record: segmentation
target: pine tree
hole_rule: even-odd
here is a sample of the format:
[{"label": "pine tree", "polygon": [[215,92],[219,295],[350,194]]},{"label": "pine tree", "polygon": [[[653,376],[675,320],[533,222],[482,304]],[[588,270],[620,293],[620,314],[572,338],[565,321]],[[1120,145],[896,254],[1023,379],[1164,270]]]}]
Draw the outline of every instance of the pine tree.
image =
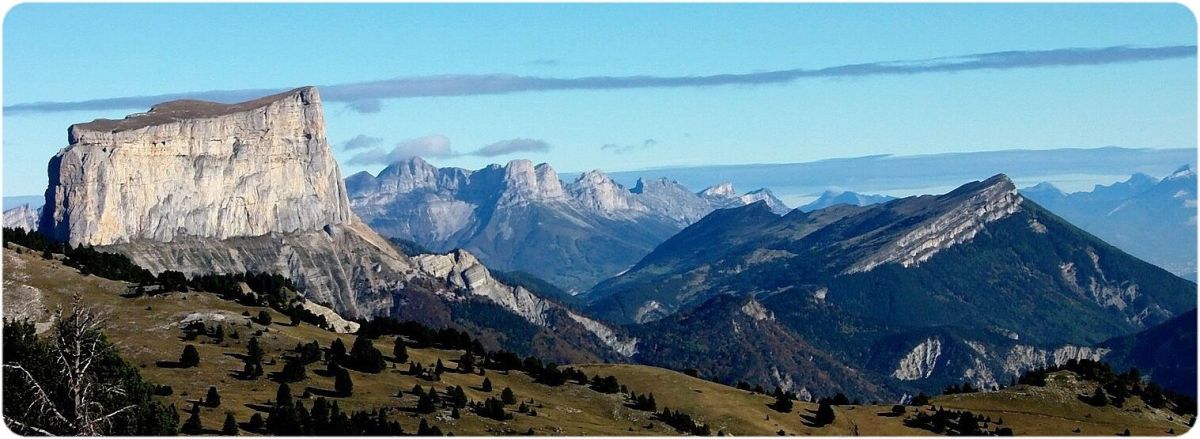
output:
[{"label": "pine tree", "polygon": [[200,357],[195,345],[187,344],[183,350],[179,362],[182,367],[189,368],[198,366],[200,362]]},{"label": "pine tree", "polygon": [[335,376],[335,390],[339,396],[346,397],[351,396],[353,392],[353,382],[347,370],[343,369],[339,369],[338,373]]},{"label": "pine tree", "polygon": [[263,375],[263,370],[261,362],[247,358],[243,368],[242,375],[243,379],[254,379]]},{"label": "pine tree", "polygon": [[376,349],[370,339],[361,335],[355,339],[345,366],[361,371],[371,373],[379,373],[385,368],[386,364],[382,353]]},{"label": "pine tree", "polygon": [[492,381],[491,383],[490,379],[485,377],[484,381],[482,382],[481,387],[484,392],[492,392],[493,390]]},{"label": "pine tree", "polygon": [[465,352],[458,360],[458,367],[460,372],[465,373],[470,373],[474,371],[475,365],[475,360],[473,355],[469,352]]},{"label": "pine tree", "polygon": [[818,426],[822,426],[830,424],[836,419],[836,415],[832,407],[828,401],[822,401],[819,406],[815,416],[815,422]]},{"label": "pine tree", "polygon": [[226,415],[221,432],[221,435],[226,436],[234,436],[238,434],[238,427],[235,419],[232,413],[227,412]]},{"label": "pine tree", "polygon": [[266,428],[268,432],[274,435],[298,435],[302,432],[297,410],[296,405],[293,401],[289,386],[285,383],[281,383],[277,391],[275,402],[266,422]]},{"label": "pine tree", "polygon": [[436,409],[436,391],[431,389],[429,393],[421,394],[417,406],[417,411],[421,413],[433,413]]},{"label": "pine tree", "polygon": [[263,431],[265,428],[265,422],[260,413],[254,413],[251,417],[247,425],[247,429],[250,431],[259,432]]},{"label": "pine tree", "polygon": [[440,358],[438,358],[435,368],[435,374],[440,375],[446,370]]},{"label": "pine tree", "polygon": [[261,363],[264,356],[264,352],[259,343],[257,337],[251,337],[247,344],[247,355],[248,359],[252,362],[257,362]]},{"label": "pine tree", "polygon": [[210,386],[207,392],[205,400],[205,405],[209,407],[219,407],[221,403],[220,396],[215,386]]},{"label": "pine tree", "polygon": [[406,363],[408,360],[408,355],[406,347],[403,342],[401,337],[397,336],[394,341],[393,354],[393,361],[396,363]]},{"label": "pine tree", "polygon": [[776,400],[771,406],[771,408],[782,413],[789,413],[793,407],[793,403],[791,399],[790,395],[783,392],[778,392],[776,395]]},{"label": "pine tree", "polygon": [[296,382],[304,380],[306,377],[306,372],[304,364],[300,359],[290,357],[285,359],[285,364],[283,368],[279,373],[279,380],[286,382]]},{"label": "pine tree", "polygon": [[345,360],[346,354],[346,347],[340,338],[335,338],[328,351],[326,360],[331,361],[336,361],[340,362]]},{"label": "pine tree", "polygon": [[200,416],[199,417],[200,411],[199,406],[194,404],[190,411],[190,415],[181,428],[181,431],[186,434],[198,434],[202,433],[202,428]]},{"label": "pine tree", "polygon": [[456,386],[450,389],[448,393],[448,399],[452,406],[458,408],[464,408],[469,400],[462,387]]},{"label": "pine tree", "polygon": [[512,390],[508,386],[502,391],[501,398],[505,405],[510,405],[516,403],[516,399],[515,395]]}]

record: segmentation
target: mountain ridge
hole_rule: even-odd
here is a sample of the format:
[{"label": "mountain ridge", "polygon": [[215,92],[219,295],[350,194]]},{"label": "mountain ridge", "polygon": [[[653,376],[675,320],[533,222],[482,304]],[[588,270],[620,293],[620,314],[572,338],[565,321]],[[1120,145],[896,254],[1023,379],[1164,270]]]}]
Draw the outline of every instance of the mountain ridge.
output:
[{"label": "mountain ridge", "polygon": [[693,193],[675,182],[663,179],[639,179],[632,188],[626,188],[598,169],[582,173],[566,184],[549,164],[517,160],[473,170],[457,168],[437,168],[417,156],[387,166],[375,176],[361,172],[346,179],[353,210],[373,228],[390,237],[408,239],[440,252],[464,247],[479,256],[486,264],[506,271],[527,271],[565,289],[579,291],[591,287],[595,282],[622,271],[663,240],[718,206],[740,205],[763,199],[778,209],[787,208],[765,188],[740,195],[729,185],[718,185],[705,195]]}]

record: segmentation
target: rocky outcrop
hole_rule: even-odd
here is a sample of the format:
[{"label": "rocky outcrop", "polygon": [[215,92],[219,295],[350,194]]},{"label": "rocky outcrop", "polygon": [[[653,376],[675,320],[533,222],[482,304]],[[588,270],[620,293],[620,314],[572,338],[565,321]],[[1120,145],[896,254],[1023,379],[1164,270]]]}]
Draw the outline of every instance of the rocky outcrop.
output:
[{"label": "rocky outcrop", "polygon": [[932,217],[902,231],[889,231],[883,236],[886,240],[877,250],[863,258],[844,271],[848,274],[869,271],[883,264],[896,263],[906,267],[917,265],[946,248],[969,241],[984,228],[985,224],[1002,219],[1019,210],[1022,199],[1007,176],[1001,174],[982,182],[967,185],[941,197],[938,209]]},{"label": "rocky outcrop", "polygon": [[682,228],[702,218],[713,210],[714,206],[706,200],[698,196],[676,181],[661,178],[648,180],[639,178],[630,192],[637,195],[638,199],[653,211],[659,212],[665,217],[674,219],[677,226]]},{"label": "rocky outcrop", "polygon": [[1082,359],[1099,360],[1111,350],[1106,348],[1096,348],[1071,345],[1066,345],[1051,349],[1038,348],[1033,346],[1023,345],[1014,345],[1005,355],[1002,366],[1005,373],[1016,376],[1025,371],[1041,367],[1061,365],[1072,359],[1078,360]]},{"label": "rocky outcrop", "polygon": [[942,341],[938,338],[929,338],[914,347],[906,356],[901,359],[896,369],[891,376],[897,379],[910,381],[930,377],[934,372],[942,352]]},{"label": "rocky outcrop", "polygon": [[50,161],[46,204],[41,220],[41,232],[71,244],[106,245],[142,240],[169,242],[185,237],[221,239],[319,230],[326,225],[348,223],[351,217],[345,186],[325,138],[325,127],[320,98],[315,88],[305,87],[247,102],[231,105],[185,100],[168,102],[121,120],[99,120],[69,127],[69,144]]},{"label": "rocky outcrop", "polygon": [[170,242],[142,240],[99,248],[127,255],[136,263],[156,273],[168,270],[180,271],[186,274],[259,272],[278,273],[292,279],[308,299],[331,304],[334,310],[349,317],[368,317],[386,314],[392,305],[392,294],[406,287],[415,270],[411,260],[397,251],[384,239],[359,222],[331,226],[315,231],[270,234],[252,237],[238,237],[221,240],[213,238],[179,237]]},{"label": "rocky outcrop", "polygon": [[[468,252],[457,250],[446,254],[427,254],[416,256],[415,261],[421,271],[435,278],[445,280],[453,289],[438,292],[449,300],[462,300],[460,293],[486,298],[537,326],[557,331],[564,330],[557,325],[578,324],[602,343],[623,356],[628,357],[637,352],[637,337],[622,337],[613,329],[593,319],[581,315],[547,299],[538,296],[522,286],[513,287],[502,283],[493,278],[487,268]],[[566,315],[570,320],[555,319],[555,315],[560,313]]]},{"label": "rocky outcrop", "polygon": [[3,211],[3,226],[6,228],[21,228],[27,231],[37,231],[41,213],[42,208],[32,208],[28,203]]}]

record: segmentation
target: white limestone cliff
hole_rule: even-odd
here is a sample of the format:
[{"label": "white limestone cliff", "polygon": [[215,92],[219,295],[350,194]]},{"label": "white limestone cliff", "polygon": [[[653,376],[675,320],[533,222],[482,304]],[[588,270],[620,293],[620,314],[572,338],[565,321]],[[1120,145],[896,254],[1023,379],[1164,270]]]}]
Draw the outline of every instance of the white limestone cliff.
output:
[{"label": "white limestone cliff", "polygon": [[220,239],[319,230],[326,225],[347,223],[352,218],[344,184],[327,142],[320,97],[315,88],[305,87],[236,105],[186,100],[168,102],[121,120],[98,120],[69,128],[69,144],[50,161],[48,199],[41,220],[41,231],[54,238],[76,244],[105,245],[142,240],[166,242],[185,236]]}]

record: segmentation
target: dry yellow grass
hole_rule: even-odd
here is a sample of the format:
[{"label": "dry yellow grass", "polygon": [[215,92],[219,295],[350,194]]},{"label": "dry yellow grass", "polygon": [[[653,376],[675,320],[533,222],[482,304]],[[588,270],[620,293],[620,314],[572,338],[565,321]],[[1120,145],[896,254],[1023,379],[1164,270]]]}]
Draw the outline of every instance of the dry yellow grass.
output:
[{"label": "dry yellow grass", "polygon": [[[245,353],[247,340],[256,331],[265,350],[268,374],[282,369],[281,355],[299,343],[315,340],[325,348],[338,336],[349,348],[355,336],[331,333],[304,323],[295,327],[274,323],[266,327],[250,322],[243,312],[253,315],[266,309],[276,323],[288,321],[284,316],[266,308],[246,307],[206,293],[174,293],[151,297],[123,298],[127,284],[81,274],[59,262],[44,260],[35,253],[4,249],[4,316],[48,322],[52,311],[78,293],[86,304],[110,313],[106,332],[130,364],[137,366],[147,381],[173,386],[174,394],[162,400],[176,405],[184,419],[191,400],[203,398],[209,386],[216,386],[223,400],[219,408],[201,408],[204,428],[218,431],[227,411],[241,423],[269,405],[279,385],[265,377],[250,381],[235,378],[243,363],[234,354]],[[672,428],[651,419],[651,414],[626,407],[623,396],[600,393],[574,383],[553,388],[535,383],[525,373],[486,372],[494,387],[489,395],[478,389],[484,377],[472,374],[446,373],[438,383],[407,375],[406,364],[373,375],[351,371],[355,389],[352,398],[335,398],[344,409],[394,408],[393,417],[411,433],[422,417],[446,431],[461,435],[519,434],[531,428],[538,434],[569,435],[676,435]],[[637,365],[597,364],[577,366],[590,375],[615,376],[633,392],[654,393],[659,407],[683,411],[710,425],[712,431],[738,435],[775,435],[779,429],[790,435],[927,435],[931,433],[903,426],[903,418],[883,416],[892,406],[837,406],[837,421],[821,428],[808,425],[802,417],[815,413],[816,404],[797,403],[790,414],[779,413],[768,407],[773,399],[664,369]],[[1058,386],[991,393],[936,397],[933,404],[979,412],[1003,420],[1019,434],[1068,434],[1079,425],[1085,434],[1113,434],[1129,427],[1134,434],[1165,434],[1170,427],[1180,434],[1188,429],[1182,420],[1165,413],[1111,408],[1096,409],[1068,397]],[[463,386],[469,398],[476,401],[498,395],[506,387],[511,387],[520,401],[531,401],[539,416],[515,414],[512,420],[502,422],[483,418],[463,409],[461,419],[451,419],[447,409],[427,416],[411,413],[417,399],[408,392],[416,384],[441,391],[455,385]],[[214,345],[207,336],[188,342],[181,339],[180,321],[202,315],[209,325],[221,321],[228,335],[235,329],[239,336]],[[431,349],[409,349],[410,359],[428,366],[440,359],[451,369],[462,352]],[[200,367],[184,369],[157,367],[156,360],[176,361],[187,342],[196,345],[201,357]],[[321,362],[309,367],[308,380],[290,385],[297,397],[307,388],[333,389],[332,379],[312,372]],[[390,356],[392,337],[377,339],[376,347]],[[405,392],[402,398],[394,397],[398,389]]]}]

